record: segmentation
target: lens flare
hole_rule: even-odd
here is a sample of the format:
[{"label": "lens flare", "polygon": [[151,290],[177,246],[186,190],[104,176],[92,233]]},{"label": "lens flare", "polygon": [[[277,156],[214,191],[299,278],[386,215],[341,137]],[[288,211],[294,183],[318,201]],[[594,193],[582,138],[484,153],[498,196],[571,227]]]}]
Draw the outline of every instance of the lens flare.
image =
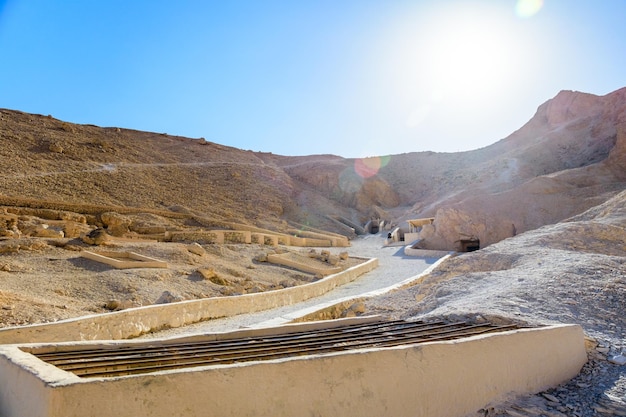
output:
[{"label": "lens flare", "polygon": [[518,0],[515,7],[515,11],[518,16],[522,18],[527,18],[531,17],[540,11],[543,6],[543,0]]},{"label": "lens flare", "polygon": [[391,157],[389,156],[385,156],[381,157],[372,157],[357,159],[355,160],[354,169],[357,174],[362,178],[366,179],[372,177],[378,173],[380,169],[387,165]]},{"label": "lens flare", "polygon": [[355,158],[354,165],[343,170],[340,174],[338,180],[339,187],[342,193],[357,193],[361,188],[365,180],[374,176],[384,167],[388,164],[391,159],[390,155],[378,157],[371,157],[356,159]]}]

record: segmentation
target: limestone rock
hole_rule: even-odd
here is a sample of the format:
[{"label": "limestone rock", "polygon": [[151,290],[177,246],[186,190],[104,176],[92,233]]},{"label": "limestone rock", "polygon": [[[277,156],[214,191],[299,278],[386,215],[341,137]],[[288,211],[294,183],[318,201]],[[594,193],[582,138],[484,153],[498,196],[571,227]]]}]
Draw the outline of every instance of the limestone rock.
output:
[{"label": "limestone rock", "polygon": [[26,216],[18,221],[18,226],[13,228],[13,231],[19,229],[20,232],[26,236],[36,237],[53,238],[64,238],[64,233],[60,230],[55,229],[57,228],[52,228],[47,224],[41,223],[41,219],[29,216]]},{"label": "limestone rock", "polygon": [[192,253],[197,255],[202,256],[206,254],[206,250],[199,244],[196,242],[193,243],[187,246],[187,250]]},{"label": "limestone rock", "polygon": [[20,230],[13,230],[5,228],[0,228],[0,237],[17,238],[21,237],[21,232],[18,231]]},{"label": "limestone rock", "polygon": [[264,253],[257,255],[254,259],[255,261],[260,262],[267,262],[268,260],[267,254],[265,253]]},{"label": "limestone rock", "polygon": [[100,217],[107,230],[108,233],[113,236],[122,236],[129,232],[129,228],[132,222],[130,218],[115,212],[105,212],[107,213],[102,213]]},{"label": "limestone rock", "polygon": [[117,311],[124,310],[126,309],[135,307],[135,303],[131,300],[127,300],[111,299],[112,300],[108,300],[104,307],[108,310],[113,311]]},{"label": "limestone rock", "polygon": [[109,242],[110,237],[105,230],[101,228],[97,228],[87,234],[82,236],[82,241],[87,244],[92,245],[103,245]]},{"label": "limestone rock", "polygon": [[224,286],[229,285],[229,282],[225,279],[219,276],[216,271],[212,268],[200,268],[202,269],[198,269],[198,273],[205,279],[214,283],[215,284]]},{"label": "limestone rock", "polygon": [[340,257],[335,255],[329,254],[326,260],[326,262],[330,265],[335,266],[339,264],[340,258]]},{"label": "limestone rock", "polygon": [[29,238],[19,238],[21,239],[16,239],[0,241],[0,254],[7,253],[16,253],[21,250],[36,251],[44,249],[48,247],[47,242],[41,239]]},{"label": "limestone rock", "polygon": [[86,224],[82,223],[78,223],[73,221],[67,221],[63,227],[63,232],[66,238],[77,238],[85,234],[88,234],[92,230],[91,227]]},{"label": "limestone rock", "polygon": [[50,152],[57,153],[63,153],[64,151],[64,147],[63,149],[62,145],[57,142],[53,142],[49,144],[48,148]]},{"label": "limestone rock", "polygon": [[105,303],[105,308],[109,310],[113,311],[118,309],[121,303],[120,300],[114,299],[107,301],[106,305]]},{"label": "limestone rock", "polygon": [[364,303],[360,301],[358,301],[351,305],[345,310],[342,312],[341,317],[355,317],[359,315],[363,314],[366,312],[366,308]]},{"label": "limestone rock", "polygon": [[50,227],[46,224],[42,224],[31,232],[31,236],[37,237],[50,238],[64,238],[64,232]]},{"label": "limestone rock", "polygon": [[140,234],[162,234],[166,233],[167,229],[166,225],[167,221],[160,216],[148,213],[142,213],[137,215],[129,216],[128,217],[131,221],[129,226],[129,230]]},{"label": "limestone rock", "polygon": [[183,297],[177,294],[172,293],[169,291],[164,291],[161,295],[156,301],[155,304],[164,304],[182,301],[185,299]]}]

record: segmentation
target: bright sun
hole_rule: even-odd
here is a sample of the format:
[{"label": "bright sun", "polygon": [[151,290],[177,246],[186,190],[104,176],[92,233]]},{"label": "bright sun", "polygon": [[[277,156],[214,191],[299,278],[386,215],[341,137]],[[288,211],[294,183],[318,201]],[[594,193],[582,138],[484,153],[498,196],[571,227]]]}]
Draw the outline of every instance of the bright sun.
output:
[{"label": "bright sun", "polygon": [[435,96],[445,97],[452,94],[461,97],[476,99],[476,95],[485,94],[489,95],[511,79],[511,75],[517,71],[516,48],[510,30],[487,16],[476,13],[460,13],[441,20],[441,25],[432,28],[431,37],[432,41],[429,43],[424,55]]},{"label": "bright sun", "polygon": [[519,32],[518,18],[512,9],[505,9],[496,3],[481,3],[480,7],[475,3],[454,2],[443,6],[439,3],[431,9],[412,16],[406,16],[395,28],[387,45],[391,46],[386,55],[389,59],[384,63],[394,87],[396,104],[402,103],[407,111],[405,122],[406,127],[413,128],[430,119],[435,108],[445,108],[449,115],[458,119],[471,120],[483,104],[493,103],[503,99],[502,92],[520,88],[519,81],[528,67],[528,50],[524,46],[525,42]]}]

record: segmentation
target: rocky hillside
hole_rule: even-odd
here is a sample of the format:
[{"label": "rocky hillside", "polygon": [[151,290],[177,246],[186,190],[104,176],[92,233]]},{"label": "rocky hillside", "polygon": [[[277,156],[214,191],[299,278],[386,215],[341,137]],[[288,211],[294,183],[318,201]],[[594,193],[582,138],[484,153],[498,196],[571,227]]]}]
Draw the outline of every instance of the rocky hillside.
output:
[{"label": "rocky hillside", "polygon": [[197,139],[123,129],[71,124],[47,116],[28,114],[11,110],[0,110],[0,159],[4,168],[0,176],[0,204],[41,206],[67,204],[145,209],[160,213],[190,211],[218,220],[242,223],[278,230],[301,225],[339,231],[327,215],[340,216],[361,224],[372,218],[383,218],[400,224],[407,218],[435,217],[434,225],[422,229],[423,246],[436,249],[452,249],[461,237],[477,238],[484,246],[518,233],[562,220],[603,202],[626,187],[626,88],[602,97],[566,91],[540,106],[534,117],[522,128],[493,145],[472,152],[452,153],[423,152],[361,159],[347,159],[331,155],[292,157],[245,151]]},{"label": "rocky hillside", "polygon": [[535,116],[522,128],[505,139],[489,147],[475,151],[476,157],[488,155],[486,162],[478,163],[472,174],[476,180],[461,190],[456,188],[444,196],[427,198],[425,203],[417,201],[412,210],[419,216],[436,215],[435,223],[430,230],[425,230],[424,236],[431,248],[450,248],[455,239],[465,236],[478,238],[485,246],[515,234],[557,222],[603,202],[626,187],[626,88],[603,97],[571,92],[561,92],[552,100],[539,107]]},{"label": "rocky hillside", "polygon": [[363,218],[388,216],[397,223],[410,218],[435,217],[434,224],[423,228],[420,235],[422,247],[430,249],[457,249],[460,239],[478,239],[483,247],[519,233],[562,220],[603,202],[626,187],[626,88],[602,97],[576,92],[564,91],[539,107],[534,117],[524,126],[506,138],[490,146],[470,152],[444,153],[423,152],[357,160],[301,158],[295,164],[293,158],[284,158],[276,162],[295,180],[337,201],[356,209]]}]

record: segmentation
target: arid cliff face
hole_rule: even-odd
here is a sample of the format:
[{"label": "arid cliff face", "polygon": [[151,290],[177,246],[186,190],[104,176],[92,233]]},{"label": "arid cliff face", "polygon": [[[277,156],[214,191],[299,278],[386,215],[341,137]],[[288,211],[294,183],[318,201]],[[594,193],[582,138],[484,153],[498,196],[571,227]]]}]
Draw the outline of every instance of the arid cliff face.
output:
[{"label": "arid cliff face", "polygon": [[489,158],[476,164],[474,170],[466,173],[477,179],[475,183],[453,189],[445,195],[432,197],[415,203],[412,212],[419,218],[435,214],[434,227],[423,230],[423,246],[432,249],[456,249],[460,239],[474,238],[480,240],[482,247],[519,233],[557,222],[596,206],[626,188],[625,140],[626,88],[603,97],[573,92],[562,92],[539,108],[535,116],[521,129],[494,145],[474,152],[475,156],[490,154]]},{"label": "arid cliff face", "polygon": [[240,150],[197,139],[123,129],[70,124],[50,117],[7,110],[0,110],[0,156],[5,170],[0,174],[1,198],[28,198],[37,201],[119,206],[160,210],[190,210],[218,220],[239,222],[280,230],[299,224],[331,230],[337,229],[327,216],[341,216],[360,224],[377,217],[400,224],[410,218],[435,217],[434,225],[423,230],[423,246],[434,249],[454,249],[461,237],[477,238],[484,246],[518,233],[562,220],[603,202],[626,187],[626,88],[601,97],[565,90],[539,107],[534,117],[516,132],[490,146],[470,152],[454,153],[423,152],[358,159],[347,159],[332,155],[291,157]]}]

